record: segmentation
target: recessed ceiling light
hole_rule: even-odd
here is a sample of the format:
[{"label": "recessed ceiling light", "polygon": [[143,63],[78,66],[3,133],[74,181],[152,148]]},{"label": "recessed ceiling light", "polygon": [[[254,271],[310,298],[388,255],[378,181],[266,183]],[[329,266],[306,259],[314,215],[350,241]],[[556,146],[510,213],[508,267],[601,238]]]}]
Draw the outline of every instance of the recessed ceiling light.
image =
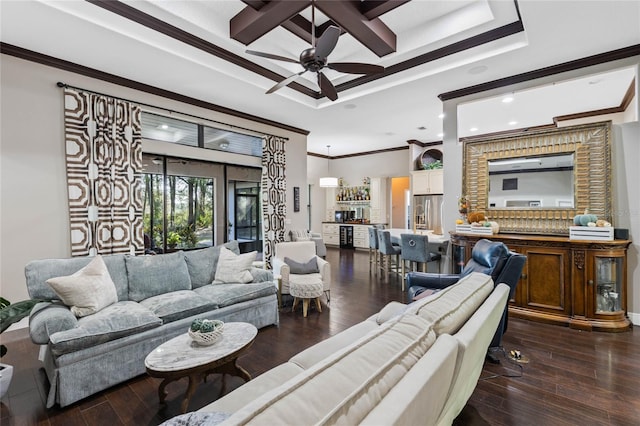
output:
[{"label": "recessed ceiling light", "polygon": [[478,131],[478,128],[476,127],[472,127],[468,130],[472,132]]},{"label": "recessed ceiling light", "polygon": [[518,122],[514,120],[512,122],[511,120],[508,124],[512,126],[517,124]]},{"label": "recessed ceiling light", "polygon": [[420,126],[416,129],[421,130],[425,130],[428,128],[424,126]]},{"label": "recessed ceiling light", "polygon": [[588,83],[590,85],[594,85],[599,83],[603,80],[600,78],[594,78],[596,79],[589,80]]},{"label": "recessed ceiling light", "polygon": [[474,68],[469,69],[468,73],[471,74],[480,74],[486,71],[487,71],[488,67],[484,65],[479,65],[481,66],[472,67]]},{"label": "recessed ceiling light", "polygon": [[162,128],[160,129],[167,130],[169,126],[167,124],[163,124],[160,126]]},{"label": "recessed ceiling light", "polygon": [[508,103],[513,102],[514,99],[513,96],[508,95],[504,97],[503,96],[502,101],[504,103]]},{"label": "recessed ceiling light", "polygon": [[437,137],[443,137],[444,135],[444,133],[439,133],[438,132]]},{"label": "recessed ceiling light", "polygon": [[392,136],[396,134],[393,132],[385,132],[385,135],[390,136]]},{"label": "recessed ceiling light", "polygon": [[442,119],[446,116],[444,115],[446,114],[442,113],[438,115],[438,118]]},{"label": "recessed ceiling light", "polygon": [[357,105],[355,104],[345,104],[344,107],[346,109],[356,109],[357,107]]}]

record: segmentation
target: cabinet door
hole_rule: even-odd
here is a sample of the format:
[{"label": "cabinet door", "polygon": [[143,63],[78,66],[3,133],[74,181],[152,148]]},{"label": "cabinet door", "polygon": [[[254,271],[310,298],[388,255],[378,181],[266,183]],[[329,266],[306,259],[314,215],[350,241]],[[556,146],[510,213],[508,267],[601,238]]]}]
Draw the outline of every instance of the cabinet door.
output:
[{"label": "cabinet door", "polygon": [[387,223],[387,208],[386,210],[387,191],[386,178],[371,178],[370,183],[370,219],[371,223]]},{"label": "cabinet door", "polygon": [[366,226],[362,226],[354,225],[354,247],[361,248],[369,248],[369,241],[368,230]]},{"label": "cabinet door", "polygon": [[607,253],[590,252],[587,257],[587,310],[590,317],[597,318],[606,319],[615,313],[620,313],[626,310],[625,279],[626,264],[624,254],[612,252]]},{"label": "cabinet door", "polygon": [[571,295],[570,291],[571,285],[571,250],[547,248],[527,248],[524,253],[527,257],[523,272],[522,278],[518,285],[517,289],[515,305],[560,315],[571,315]]},{"label": "cabinet door", "polygon": [[412,195],[424,195],[428,194],[429,180],[429,176],[427,171],[416,171],[411,173],[412,183],[411,181],[412,189]]},{"label": "cabinet door", "polygon": [[326,207],[325,212],[325,221],[335,221],[336,199],[336,192],[335,188],[325,188],[325,196],[326,198],[325,203]]},{"label": "cabinet door", "polygon": [[429,181],[428,194],[443,194],[444,187],[443,182],[443,172],[442,168],[437,170],[431,170],[427,171],[429,175]]},{"label": "cabinet door", "polygon": [[324,223],[322,230],[323,230],[322,234],[325,244],[332,245],[339,245],[339,225],[333,224],[328,224]]}]

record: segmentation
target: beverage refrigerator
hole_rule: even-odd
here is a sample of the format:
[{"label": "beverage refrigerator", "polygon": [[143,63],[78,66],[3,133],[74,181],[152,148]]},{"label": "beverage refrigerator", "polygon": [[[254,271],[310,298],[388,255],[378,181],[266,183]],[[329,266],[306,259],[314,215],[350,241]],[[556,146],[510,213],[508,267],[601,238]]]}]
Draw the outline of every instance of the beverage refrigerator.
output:
[{"label": "beverage refrigerator", "polygon": [[433,233],[441,235],[442,233],[442,216],[443,194],[433,194],[431,195],[415,195],[413,198],[412,212],[414,227],[417,230],[431,230]]}]

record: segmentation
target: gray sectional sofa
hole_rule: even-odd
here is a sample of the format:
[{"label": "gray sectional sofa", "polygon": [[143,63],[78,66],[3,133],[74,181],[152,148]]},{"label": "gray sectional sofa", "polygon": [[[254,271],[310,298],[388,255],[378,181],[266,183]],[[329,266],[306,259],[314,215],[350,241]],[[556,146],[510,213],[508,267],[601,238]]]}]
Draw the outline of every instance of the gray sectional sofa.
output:
[{"label": "gray sectional sofa", "polygon": [[377,314],[295,355],[288,361],[273,368],[199,410],[167,420],[162,426],[209,425],[357,425],[451,425],[473,393],[482,370],[488,346],[501,318],[508,299],[509,287],[503,283],[495,286],[490,276],[474,272],[450,287],[408,305],[392,301]]},{"label": "gray sectional sofa", "polygon": [[[130,256],[122,255],[102,256],[117,292],[117,301],[93,314],[78,318],[61,302],[46,281],[51,278],[71,275],[88,264],[92,258],[49,259],[32,261],[25,266],[26,281],[30,298],[52,300],[35,305],[29,320],[30,335],[33,342],[42,346],[40,358],[43,362],[50,384],[47,407],[55,405],[66,406],[88,396],[139,375],[145,373],[144,359],[156,346],[186,331],[194,317],[249,322],[259,328],[279,323],[276,288],[271,271],[254,268],[250,270],[253,280],[249,283],[237,283],[213,284],[221,245],[200,250],[151,256]],[[233,241],[223,245],[238,255],[238,243]]]}]

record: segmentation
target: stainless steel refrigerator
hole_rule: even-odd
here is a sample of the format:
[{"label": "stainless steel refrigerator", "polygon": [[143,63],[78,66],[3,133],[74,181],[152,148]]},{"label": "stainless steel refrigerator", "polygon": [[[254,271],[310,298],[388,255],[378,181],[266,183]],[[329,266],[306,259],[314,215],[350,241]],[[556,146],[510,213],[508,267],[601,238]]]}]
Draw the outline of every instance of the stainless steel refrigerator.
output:
[{"label": "stainless steel refrigerator", "polygon": [[415,195],[413,198],[413,207],[412,205],[414,225],[416,230],[431,230],[436,234],[442,234],[442,213],[443,195],[439,194],[435,195]]}]

